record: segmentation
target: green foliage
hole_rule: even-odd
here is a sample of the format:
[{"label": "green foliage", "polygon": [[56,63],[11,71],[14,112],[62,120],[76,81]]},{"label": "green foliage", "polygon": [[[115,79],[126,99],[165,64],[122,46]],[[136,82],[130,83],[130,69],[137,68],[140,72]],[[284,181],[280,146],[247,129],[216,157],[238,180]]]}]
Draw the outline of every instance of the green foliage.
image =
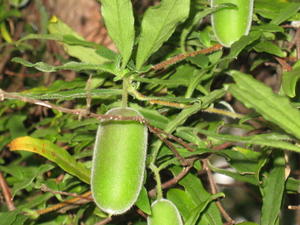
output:
[{"label": "green foliage", "polygon": [[[271,88],[246,75],[241,73],[237,71],[232,71],[232,75],[236,83],[229,86],[229,90],[235,97],[243,102],[247,106],[253,108],[268,120],[272,122],[280,127],[289,133],[294,135],[295,137],[300,138],[300,113],[290,102],[287,97],[276,94],[272,92]],[[255,89],[255,92],[251,91]]]},{"label": "green foliage", "polygon": [[148,58],[152,54],[158,50],[166,40],[168,40],[174,31],[178,23],[182,22],[188,17],[190,5],[190,0],[162,0],[161,4],[148,9],[144,15],[141,26],[141,31],[136,60],[136,66],[139,70]]},{"label": "green foliage", "polygon": [[[101,12],[109,35],[117,51],[87,40],[62,21],[55,17],[49,18],[44,5],[39,1],[22,1],[0,0],[0,154],[0,175],[1,185],[0,224],[19,225],[105,224],[118,225],[124,224],[145,225],[147,220],[140,215],[151,215],[151,205],[155,200],[165,198],[176,205],[186,225],[220,225],[232,222],[243,225],[287,225],[299,223],[294,212],[287,209],[289,205],[300,205],[298,201],[289,197],[299,195],[300,181],[298,176],[299,164],[300,115],[299,110],[299,47],[297,22],[300,18],[300,3],[296,1],[266,0],[255,0],[250,32],[236,41],[228,48],[224,48],[217,41],[209,17],[220,10],[233,6],[228,4],[211,7],[208,0],[163,0],[140,11],[135,0],[101,0]],[[145,173],[142,187],[134,206],[126,213],[111,218],[96,206],[90,192],[90,175],[97,127],[106,120],[133,120],[148,126],[148,137],[146,166],[137,170]],[[139,112],[144,118],[105,114],[109,109],[127,106]],[[29,23],[25,11],[32,6],[36,7],[40,24]],[[125,166],[132,169],[133,161],[120,167],[109,168],[111,162],[101,164],[122,176]],[[112,135],[112,150],[118,141]],[[115,151],[114,158],[122,155]],[[56,48],[63,47],[65,54]]]},{"label": "green foliage", "polygon": [[134,20],[131,1],[129,0],[100,0],[101,4],[101,12],[104,19],[109,34],[119,50],[123,58],[122,61],[122,68],[125,68],[132,52],[134,41],[135,36],[134,25]]}]

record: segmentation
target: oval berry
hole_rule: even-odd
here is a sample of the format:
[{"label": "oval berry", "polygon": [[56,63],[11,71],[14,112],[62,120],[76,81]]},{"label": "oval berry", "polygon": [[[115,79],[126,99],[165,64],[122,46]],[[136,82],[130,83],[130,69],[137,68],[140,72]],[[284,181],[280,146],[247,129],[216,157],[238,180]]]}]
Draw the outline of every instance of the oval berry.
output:
[{"label": "oval berry", "polygon": [[179,212],[175,205],[170,201],[166,199],[159,199],[161,200],[156,200],[151,206],[152,212],[151,216],[148,216],[147,221],[147,225],[183,225],[183,223]]},{"label": "oval berry", "polygon": [[211,18],[213,30],[216,37],[219,42],[226,47],[230,47],[233,43],[241,38],[241,36],[248,34],[251,26],[253,10],[253,0],[211,0],[211,6],[214,7],[218,5],[226,3],[230,3],[235,4],[238,8],[227,8],[221,9],[212,14]]},{"label": "oval berry", "polygon": [[[147,144],[147,139],[148,135],[146,126],[136,121],[123,120],[119,121],[112,120],[103,122],[100,124],[97,132],[92,164],[91,187],[92,195],[97,206],[102,210],[112,215],[117,214],[121,214],[130,209],[137,199],[142,187],[144,175]],[[114,108],[106,113],[106,115],[131,116],[143,116],[138,112],[131,108]]]}]

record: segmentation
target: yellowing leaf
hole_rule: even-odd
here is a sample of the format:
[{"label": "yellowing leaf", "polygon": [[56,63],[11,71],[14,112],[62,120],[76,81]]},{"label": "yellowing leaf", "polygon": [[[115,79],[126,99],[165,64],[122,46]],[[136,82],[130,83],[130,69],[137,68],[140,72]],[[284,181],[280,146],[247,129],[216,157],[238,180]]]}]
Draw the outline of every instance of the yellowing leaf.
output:
[{"label": "yellowing leaf", "polygon": [[90,170],[85,167],[82,163],[78,162],[64,149],[54,144],[47,140],[43,140],[26,136],[20,137],[15,139],[8,145],[11,151],[16,151],[23,150],[36,153],[42,156],[55,163],[65,171],[77,177],[81,180],[86,183],[90,183]]}]

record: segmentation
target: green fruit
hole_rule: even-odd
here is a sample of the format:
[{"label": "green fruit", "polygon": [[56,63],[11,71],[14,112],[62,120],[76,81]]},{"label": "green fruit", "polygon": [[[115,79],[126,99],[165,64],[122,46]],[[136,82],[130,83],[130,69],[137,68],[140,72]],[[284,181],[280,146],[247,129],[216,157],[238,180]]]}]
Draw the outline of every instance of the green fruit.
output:
[{"label": "green fruit", "polygon": [[170,201],[166,199],[159,199],[161,200],[156,200],[151,206],[152,211],[152,215],[147,217],[147,225],[183,225],[183,223],[179,212],[175,205]]},{"label": "green fruit", "polygon": [[214,7],[218,5],[226,3],[230,3],[234,4],[239,8],[231,8],[233,9],[227,8],[221,9],[212,14],[212,18],[211,16],[213,30],[218,41],[223,45],[229,48],[233,43],[241,38],[241,36],[248,34],[251,26],[253,10],[253,0],[211,0],[211,6]]},{"label": "green fruit", "polygon": [[[110,120],[101,123],[98,128],[93,156],[91,182],[91,187],[92,195],[97,206],[105,212],[112,215],[121,214],[130,209],[137,199],[142,187],[144,175],[147,144],[147,139],[148,135],[146,126],[136,121],[117,121]],[[140,113],[133,109],[129,108],[115,108],[105,113],[108,115],[131,116],[138,116],[142,117]]]}]

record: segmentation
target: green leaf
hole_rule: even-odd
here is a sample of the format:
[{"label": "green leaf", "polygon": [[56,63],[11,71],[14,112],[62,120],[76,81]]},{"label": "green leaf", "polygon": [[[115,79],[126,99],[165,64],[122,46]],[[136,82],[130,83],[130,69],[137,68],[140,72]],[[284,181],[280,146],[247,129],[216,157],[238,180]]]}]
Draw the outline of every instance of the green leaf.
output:
[{"label": "green leaf", "polygon": [[136,109],[149,121],[151,125],[159,128],[164,129],[169,121],[169,119],[161,114],[157,111],[152,109],[147,108],[132,104],[130,106]]},{"label": "green leaf", "polygon": [[229,55],[225,58],[233,59],[236,58],[243,49],[255,41],[260,38],[262,33],[259,31],[252,31],[254,32],[250,32],[247,36],[243,36],[236,42],[231,46]]},{"label": "green leaf", "polygon": [[295,68],[291,71],[287,72],[283,72],[282,79],[282,87],[284,92],[287,96],[292,98],[296,96],[296,86],[298,81],[300,77],[300,67],[296,67],[298,68]]},{"label": "green leaf", "polygon": [[238,147],[234,147],[232,150],[228,149],[222,150],[217,153],[225,156],[225,157],[229,159],[230,165],[234,168],[240,173],[247,173],[251,172],[257,174],[257,178],[259,175],[259,171],[261,167],[260,162],[261,160],[265,161],[265,160],[268,156],[268,154],[264,154],[264,152],[257,152],[249,149]]},{"label": "green leaf", "polygon": [[32,67],[40,71],[45,72],[53,72],[61,70],[73,70],[78,72],[81,71],[91,70],[98,71],[102,71],[114,74],[115,74],[119,73],[115,70],[115,65],[113,64],[92,64],[88,63],[71,61],[59,66],[54,66],[47,64],[43,62],[31,63],[21,58],[17,57],[16,57],[11,60],[13,62],[19,63],[27,67]]},{"label": "green leaf", "polygon": [[124,69],[131,55],[133,47],[135,34],[134,27],[134,20],[131,1],[129,0],[100,0],[101,4],[101,10],[108,32],[108,33],[116,45],[122,56],[123,57],[122,62],[122,66]]},{"label": "green leaf", "polygon": [[14,180],[13,181],[12,196],[14,197],[15,196],[17,192],[30,186],[33,182],[36,177],[45,173],[53,168],[53,165],[45,164],[40,165],[42,166],[36,167],[30,166],[22,167],[14,165],[5,166],[0,166],[1,171],[8,173],[13,176]]},{"label": "green leaf", "polygon": [[0,22],[2,22],[6,19],[12,17],[21,17],[21,15],[22,15],[20,11],[16,9],[7,10],[3,10],[3,8],[0,12]]},{"label": "green leaf", "polygon": [[[201,181],[194,175],[190,173],[183,178],[183,179],[179,181],[179,184],[183,186],[185,190],[191,197],[194,203],[199,206],[199,205],[208,200],[211,196],[211,194],[206,191]],[[220,213],[215,203],[211,203],[205,210],[202,215],[198,224],[201,225],[223,225]],[[174,174],[175,175],[179,173],[181,168],[177,167],[173,167],[171,170]]]},{"label": "green leaf", "polygon": [[10,133],[12,137],[12,138],[16,138],[22,136],[26,136],[27,134],[26,128],[25,127],[23,123],[24,121],[27,117],[26,115],[18,114],[16,115],[11,115],[7,122],[7,126],[9,129]]},{"label": "green leaf", "polygon": [[207,200],[200,204],[195,208],[192,211],[191,209],[191,214],[189,218],[186,220],[185,225],[192,225],[196,224],[196,223],[199,218],[201,214],[208,206],[212,201],[218,199],[216,198],[224,197],[226,196],[222,193],[216,193],[218,194],[211,195]]},{"label": "green leaf", "polygon": [[221,169],[213,166],[214,165],[210,165],[210,169],[215,172],[218,173],[223,174],[227,176],[231,177],[236,180],[239,181],[244,182],[255,185],[257,186],[259,183],[258,179],[257,179],[255,174],[242,174],[237,172],[233,172],[229,170],[225,169]]},{"label": "green leaf", "polygon": [[264,177],[263,182],[263,187],[262,191],[263,199],[263,203],[261,215],[261,224],[272,225],[276,225],[279,216],[285,185],[285,161],[283,152],[276,152],[275,155],[276,156],[273,162],[273,166],[270,172]]},{"label": "green leaf", "polygon": [[[184,109],[172,120],[167,124],[164,130],[169,133],[171,133],[176,130],[177,127],[182,124],[192,115],[196,113],[202,109],[205,108],[217,99],[221,98],[225,93],[224,89],[220,89],[213,91],[209,94],[198,99],[202,103],[196,103],[189,107]],[[162,144],[162,141],[158,141],[153,144],[153,148],[152,151],[154,152],[158,152]]]},{"label": "green leaf", "polygon": [[210,76],[213,72],[215,70],[211,70],[209,71],[210,68],[204,68],[206,69],[199,70],[195,70],[193,74],[193,77],[189,83],[187,90],[185,94],[185,98],[186,96],[187,98],[192,96],[194,91],[201,81],[202,79],[203,81],[208,74]]},{"label": "green leaf", "polygon": [[142,187],[142,188],[136,203],[135,203],[137,207],[147,214],[150,215],[151,215],[151,207],[148,196],[147,190],[144,188],[146,187]]},{"label": "green leaf", "polygon": [[163,0],[159,5],[149,8],[144,15],[141,26],[141,34],[138,47],[136,61],[136,65],[137,69],[140,69],[149,57],[160,48],[163,43],[171,36],[175,29],[178,24],[182,22],[188,17],[190,5],[190,0]]},{"label": "green leaf", "polygon": [[85,167],[82,163],[78,162],[64,149],[54,144],[47,140],[42,140],[34,138],[27,136],[14,139],[9,145],[10,150],[13,151],[23,150],[36,153],[44,157],[53,162],[54,162],[64,170],[69,173],[77,177],[84,182],[90,184],[90,170]]},{"label": "green leaf", "polygon": [[[181,45],[183,48],[184,44],[184,43],[188,35],[192,30],[195,26],[201,22],[203,18],[212,13],[221,9],[226,8],[232,4],[222,4],[212,8],[204,8],[204,9],[200,11],[194,12],[195,16],[194,14],[193,18],[189,17],[190,18],[186,21],[185,26],[183,29],[181,36],[180,35]],[[195,4],[194,2],[193,4]],[[191,10],[193,10],[192,8]]]},{"label": "green leaf", "polygon": [[[85,41],[83,37],[82,37],[74,31],[67,25],[53,16],[49,23],[48,28],[50,35],[44,34],[40,35],[36,35],[32,34],[32,35],[24,38],[23,41],[30,38],[47,39],[52,40],[56,40],[62,43],[66,51],[69,55],[79,59],[83,62],[87,63],[96,64],[102,64],[111,60],[99,53],[99,49],[102,53],[102,49],[106,49],[103,46],[98,49],[94,49],[95,45],[90,42]],[[73,41],[77,39],[77,42]]]},{"label": "green leaf", "polygon": [[236,224],[237,225],[259,225],[257,223],[251,222],[244,222]]},{"label": "green leaf", "polygon": [[282,27],[278,25],[267,23],[269,24],[264,24],[253,26],[251,27],[252,31],[270,32],[284,32],[284,31],[283,27]]},{"label": "green leaf", "polygon": [[278,25],[292,17],[298,12],[300,8],[300,4],[298,3],[288,3],[282,8],[280,8],[279,14],[277,14],[275,18],[270,22],[273,24],[274,24]]},{"label": "green leaf", "polygon": [[261,31],[252,31],[246,36],[242,36],[239,40],[232,44],[228,56],[222,58],[221,61],[220,66],[225,69],[226,68],[227,70],[229,63],[233,60],[237,58],[237,57],[240,53],[243,50],[249,45],[253,43],[253,42],[257,40],[261,37],[262,33]]},{"label": "green leaf", "polygon": [[[277,139],[277,135],[275,133],[274,135],[270,134],[265,134],[246,136],[236,136],[225,134],[218,134],[214,132],[206,130],[200,129],[196,129],[196,131],[207,136],[215,138],[219,140],[233,142],[239,142],[249,144],[253,144],[258,145],[267,146],[275,148],[280,148],[285,150],[289,150],[297,152],[300,152],[300,147],[291,143],[285,141],[281,141]],[[285,134],[282,138],[288,138]]]},{"label": "green leaf", "polygon": [[236,170],[236,172],[232,172],[229,170],[216,168],[209,164],[209,165],[213,171],[229,176],[237,180],[250,183],[256,185],[260,184],[261,178],[261,171],[264,166],[268,161],[269,157],[269,151],[256,152],[252,150],[244,148],[239,147],[235,147],[231,150],[227,149],[218,151],[218,153],[226,158],[230,164],[230,166]]},{"label": "green leaf", "polygon": [[[84,40],[81,36],[73,33],[73,31],[70,31],[71,34],[64,34],[55,30],[52,30],[53,34],[29,34],[22,38],[15,43],[19,44],[27,40],[37,39],[42,40],[52,40],[60,42],[64,44],[67,48],[67,50],[71,48],[72,50],[68,52],[69,54],[73,52],[78,52],[74,49],[83,50],[80,54],[76,54],[72,55],[72,56],[77,58],[84,62],[101,64],[110,61],[116,60],[118,54],[107,48],[98,44]],[[80,48],[84,46],[86,48]]]},{"label": "green leaf", "polygon": [[294,179],[296,178],[289,177],[286,182],[286,190],[288,191],[297,192],[295,193],[300,193],[300,180]]},{"label": "green leaf", "polygon": [[174,188],[170,189],[169,189],[167,193],[167,199],[171,200],[176,206],[179,210],[180,212],[185,222],[190,215],[190,213],[191,209],[195,208],[197,206],[193,201],[190,195],[185,191],[180,189]]},{"label": "green leaf", "polygon": [[262,41],[255,45],[254,48],[257,52],[264,52],[275,55],[279,57],[286,57],[286,53],[285,52],[281,50],[281,48],[269,41]]},{"label": "green leaf", "polygon": [[29,218],[22,214],[20,210],[15,210],[13,211],[5,212],[1,212],[0,215],[0,220],[3,225],[21,225],[25,223],[25,219],[26,220]]},{"label": "green leaf", "polygon": [[88,96],[94,99],[95,98],[104,98],[114,96],[118,96],[122,95],[122,90],[120,89],[95,89],[87,91],[86,89],[76,89],[64,91],[52,92],[51,90],[45,89],[46,90],[34,91],[33,89],[32,93],[29,91],[14,93],[10,92],[10,94],[13,94],[17,96],[43,100],[50,100],[54,99],[61,100],[74,99],[81,98],[85,98]]},{"label": "green leaf", "polygon": [[253,77],[237,71],[231,71],[231,75],[232,75],[236,83],[229,85],[228,91],[235,97],[242,102],[248,107],[253,108],[259,113],[266,119],[274,123],[280,127],[288,133],[289,133],[300,139],[300,112],[295,108],[291,104],[288,98],[279,95],[274,93],[271,88],[253,78]]}]

